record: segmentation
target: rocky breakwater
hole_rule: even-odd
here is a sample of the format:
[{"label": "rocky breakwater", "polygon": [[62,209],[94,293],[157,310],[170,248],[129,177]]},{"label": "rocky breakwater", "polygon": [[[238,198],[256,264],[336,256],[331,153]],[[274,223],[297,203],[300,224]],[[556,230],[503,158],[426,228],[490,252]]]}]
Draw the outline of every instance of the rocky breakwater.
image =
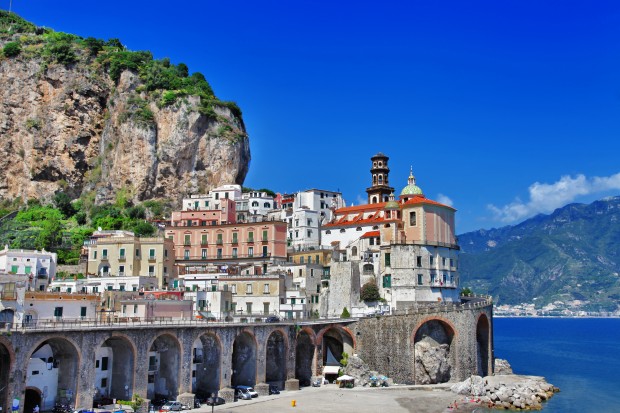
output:
[{"label": "rocky breakwater", "polygon": [[485,377],[474,376],[452,386],[451,390],[459,395],[471,396],[473,400],[485,406],[499,409],[538,410],[542,409],[542,402],[546,401],[555,393],[559,391],[559,389],[546,381],[544,377],[536,376],[527,376],[509,374],[505,375],[497,375]]}]

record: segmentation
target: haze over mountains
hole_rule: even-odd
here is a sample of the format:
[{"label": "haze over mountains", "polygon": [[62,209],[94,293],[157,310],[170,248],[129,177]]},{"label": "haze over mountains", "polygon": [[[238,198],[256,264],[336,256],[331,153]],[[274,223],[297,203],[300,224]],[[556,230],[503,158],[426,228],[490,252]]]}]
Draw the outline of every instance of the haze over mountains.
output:
[{"label": "haze over mountains", "polygon": [[500,304],[534,303],[538,306],[557,301],[567,302],[577,300],[584,301],[584,310],[615,310],[620,302],[620,197],[616,196],[585,204],[569,204],[548,215],[540,214],[517,225],[488,230],[480,230],[459,235],[461,250],[460,264],[461,286],[472,288],[475,292],[492,294]]}]

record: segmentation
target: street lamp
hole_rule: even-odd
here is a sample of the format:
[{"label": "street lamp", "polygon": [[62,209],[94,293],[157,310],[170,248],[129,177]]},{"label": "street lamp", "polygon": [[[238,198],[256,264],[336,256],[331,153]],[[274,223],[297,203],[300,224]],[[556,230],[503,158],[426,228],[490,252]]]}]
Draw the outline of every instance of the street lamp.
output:
[{"label": "street lamp", "polygon": [[211,398],[212,404],[211,402],[212,409],[212,413],[213,413],[215,404],[215,397],[216,397],[215,393],[211,393]]}]

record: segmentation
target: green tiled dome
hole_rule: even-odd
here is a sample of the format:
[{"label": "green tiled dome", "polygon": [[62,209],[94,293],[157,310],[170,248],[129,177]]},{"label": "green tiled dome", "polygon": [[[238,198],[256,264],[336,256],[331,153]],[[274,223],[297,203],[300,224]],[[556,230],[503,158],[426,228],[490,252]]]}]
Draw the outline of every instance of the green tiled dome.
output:
[{"label": "green tiled dome", "polygon": [[410,175],[408,179],[408,184],[401,192],[400,196],[407,195],[423,195],[423,193],[422,189],[415,184],[415,178],[413,174],[411,169]]}]

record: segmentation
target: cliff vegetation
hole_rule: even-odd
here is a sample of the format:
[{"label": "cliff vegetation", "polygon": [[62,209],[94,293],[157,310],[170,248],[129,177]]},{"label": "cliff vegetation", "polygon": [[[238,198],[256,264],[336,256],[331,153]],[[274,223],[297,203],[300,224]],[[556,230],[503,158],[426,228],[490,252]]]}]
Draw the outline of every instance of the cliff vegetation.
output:
[{"label": "cliff vegetation", "polygon": [[169,59],[155,59],[150,51],[130,51],[117,39],[86,38],[37,26],[12,13],[0,11],[0,172],[0,195],[5,207],[26,204],[30,198],[48,204],[61,191],[71,199],[79,199],[84,207],[114,203],[119,193],[135,204],[149,200],[159,200],[176,206],[182,197],[226,183],[243,183],[250,161],[249,139],[237,103],[219,100],[205,77],[199,72],[191,73],[185,63],[172,64]]}]

